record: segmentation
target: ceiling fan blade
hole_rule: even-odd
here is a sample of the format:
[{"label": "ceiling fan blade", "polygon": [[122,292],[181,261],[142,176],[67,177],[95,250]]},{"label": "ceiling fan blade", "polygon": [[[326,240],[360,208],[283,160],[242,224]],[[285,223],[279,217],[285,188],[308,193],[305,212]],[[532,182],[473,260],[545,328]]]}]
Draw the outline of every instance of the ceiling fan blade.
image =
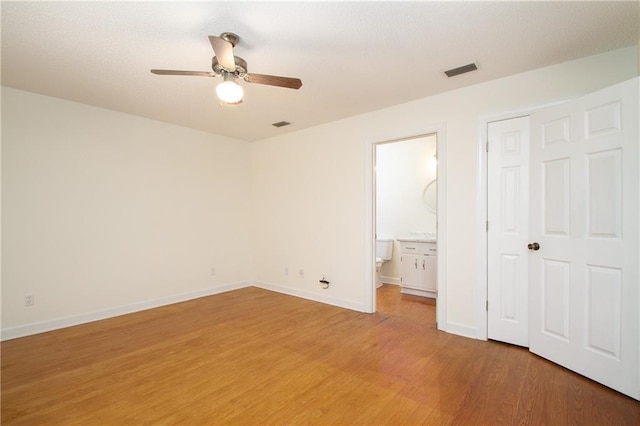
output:
[{"label": "ceiling fan blade", "polygon": [[214,77],[217,75],[213,72],[199,71],[193,71],[173,70],[151,69],[151,73],[161,75],[169,75],[192,76]]},{"label": "ceiling fan blade", "polygon": [[209,36],[209,40],[211,44],[219,64],[230,71],[235,71],[235,61],[233,51],[233,45],[229,42],[225,40],[220,37],[214,36]]},{"label": "ceiling fan blade", "polygon": [[250,83],[262,84],[294,89],[298,89],[302,86],[302,82],[299,78],[294,78],[275,76],[259,74],[247,74],[246,81]]}]

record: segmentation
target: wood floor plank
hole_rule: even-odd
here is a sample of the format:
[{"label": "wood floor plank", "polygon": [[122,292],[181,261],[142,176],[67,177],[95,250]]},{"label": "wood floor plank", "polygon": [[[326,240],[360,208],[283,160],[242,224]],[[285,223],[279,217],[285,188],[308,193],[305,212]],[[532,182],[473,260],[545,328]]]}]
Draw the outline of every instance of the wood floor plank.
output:
[{"label": "wood floor plank", "polygon": [[640,425],[640,404],[633,400],[534,355],[525,349],[494,342],[483,342],[440,332],[435,327],[435,305],[432,300],[400,294],[397,287],[386,285],[378,290],[378,313],[364,314],[254,288],[249,288],[2,343],[1,421],[3,425],[100,425],[335,424],[374,425],[395,424],[468,424],[491,425],[541,424]]}]

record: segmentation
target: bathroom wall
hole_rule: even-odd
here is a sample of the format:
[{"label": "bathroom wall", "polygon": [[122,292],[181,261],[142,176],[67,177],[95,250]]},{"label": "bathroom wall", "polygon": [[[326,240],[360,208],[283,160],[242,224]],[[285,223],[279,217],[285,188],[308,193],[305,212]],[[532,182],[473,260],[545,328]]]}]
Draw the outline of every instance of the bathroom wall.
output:
[{"label": "bathroom wall", "polygon": [[393,259],[383,264],[381,276],[383,282],[399,284],[400,271],[399,250],[396,238],[407,236],[414,232],[427,233],[436,233],[436,214],[428,208],[423,199],[423,193],[427,185],[436,178],[437,164],[436,155],[436,135],[403,141],[376,145],[376,232],[379,239],[387,238],[394,239]]}]

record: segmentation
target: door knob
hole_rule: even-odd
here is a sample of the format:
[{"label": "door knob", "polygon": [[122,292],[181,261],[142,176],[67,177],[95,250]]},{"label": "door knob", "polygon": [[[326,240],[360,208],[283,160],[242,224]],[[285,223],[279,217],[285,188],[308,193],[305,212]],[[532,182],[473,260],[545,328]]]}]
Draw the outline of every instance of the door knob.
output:
[{"label": "door knob", "polygon": [[535,251],[539,250],[540,246],[539,243],[535,242],[533,243],[529,243],[528,245],[528,249],[534,251]]}]

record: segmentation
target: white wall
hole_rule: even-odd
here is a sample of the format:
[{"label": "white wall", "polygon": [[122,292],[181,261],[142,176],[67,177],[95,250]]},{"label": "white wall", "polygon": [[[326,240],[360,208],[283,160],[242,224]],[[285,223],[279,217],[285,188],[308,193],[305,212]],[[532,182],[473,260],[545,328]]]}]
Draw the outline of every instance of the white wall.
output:
[{"label": "white wall", "polygon": [[400,275],[399,248],[396,238],[409,236],[413,233],[436,233],[436,215],[424,202],[423,193],[427,185],[436,178],[436,136],[432,135],[403,141],[376,145],[376,232],[379,239],[394,239],[393,258],[383,264],[381,275],[383,282],[390,282],[398,284]]},{"label": "white wall", "polygon": [[[324,134],[313,129],[251,144],[253,188],[253,228],[256,275],[264,287],[360,310],[365,310],[362,274],[366,238],[363,227],[362,206],[366,197],[362,180],[363,162],[361,145],[345,142],[344,134],[337,138],[326,138]],[[318,282],[324,274],[331,283],[327,290],[323,290]],[[357,129],[344,128],[355,137]],[[304,278],[298,275],[300,269],[304,270]],[[289,275],[285,275],[285,268],[289,268]]]},{"label": "white wall", "polygon": [[[250,203],[249,143],[129,115],[2,87],[2,247],[2,326],[5,337],[31,331],[44,327],[70,323],[215,292],[219,289],[252,280],[253,272],[250,236],[247,226],[251,214]],[[35,294],[35,306],[23,307],[23,296],[29,293]]]},{"label": "white wall", "polygon": [[[372,286],[372,223],[367,223],[372,205],[371,183],[373,173],[370,154],[372,143],[424,134],[425,129],[437,123],[446,123],[446,165],[439,162],[438,167],[446,167],[447,178],[446,197],[447,280],[446,321],[438,326],[475,337],[477,320],[476,309],[476,206],[478,117],[541,105],[578,96],[638,75],[636,46],[525,73],[450,92],[293,133],[256,142],[251,146],[254,195],[254,226],[257,277],[272,287],[318,299],[329,298],[349,306],[366,308],[367,286]],[[323,290],[316,284],[320,273],[328,273],[332,282],[330,289]],[[291,268],[305,267],[306,277],[284,276],[284,266]]]}]

